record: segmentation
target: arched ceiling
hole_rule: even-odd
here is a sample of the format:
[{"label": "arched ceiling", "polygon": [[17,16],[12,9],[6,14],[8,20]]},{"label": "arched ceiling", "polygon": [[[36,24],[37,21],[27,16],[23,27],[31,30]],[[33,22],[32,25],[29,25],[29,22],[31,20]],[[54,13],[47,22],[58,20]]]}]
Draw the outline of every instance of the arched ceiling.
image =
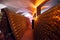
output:
[{"label": "arched ceiling", "polygon": [[23,10],[25,10],[30,12],[33,13],[36,11],[35,7],[36,7],[44,1],[46,0],[3,0],[2,3],[6,5],[16,9],[17,10],[25,11]]},{"label": "arched ceiling", "polygon": [[[48,8],[56,4],[57,1],[60,2],[60,0],[48,0],[50,1],[46,0],[0,0],[0,3],[4,3],[3,4],[12,8],[15,8],[18,12],[18,10],[24,12],[29,12],[33,13],[37,10],[35,8],[43,2],[45,1],[49,1],[44,5],[43,10],[45,8],[49,7]],[[47,6],[48,7],[46,7],[46,6]]]}]

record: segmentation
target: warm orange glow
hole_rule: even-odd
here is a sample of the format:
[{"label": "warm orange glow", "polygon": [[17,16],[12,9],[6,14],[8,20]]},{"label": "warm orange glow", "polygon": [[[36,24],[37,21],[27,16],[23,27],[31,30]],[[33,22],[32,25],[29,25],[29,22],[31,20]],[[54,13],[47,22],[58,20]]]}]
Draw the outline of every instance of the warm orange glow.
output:
[{"label": "warm orange glow", "polygon": [[36,12],[36,8],[35,5],[31,5],[31,7],[27,7],[28,11],[29,9],[31,13],[33,16]]},{"label": "warm orange glow", "polygon": [[[47,1],[48,0],[35,0],[32,6],[32,8],[28,8],[32,11],[32,15],[34,15],[37,11],[37,9],[36,8],[40,5]],[[48,6],[44,6],[42,9],[46,8]]]},{"label": "warm orange glow", "polygon": [[38,17],[36,13],[36,15],[37,16],[33,17],[33,21],[34,19],[36,21]]},{"label": "warm orange glow", "polygon": [[40,10],[45,10],[43,9],[50,7],[48,6],[44,6],[40,8],[42,9]]},{"label": "warm orange glow", "polygon": [[36,8],[38,6],[45,1],[47,0],[36,0],[35,4]]},{"label": "warm orange glow", "polygon": [[36,21],[37,20],[37,16],[33,19]]},{"label": "warm orange glow", "polygon": [[[31,0],[34,1],[30,4],[31,6],[32,7],[27,7],[28,11],[29,9],[31,13],[34,17],[34,13],[35,15],[37,11],[37,7],[42,4],[46,2],[48,0]],[[46,8],[48,6],[44,6],[42,9]]]},{"label": "warm orange glow", "polygon": [[58,18],[56,19],[60,20],[60,16],[53,16],[53,18]]},{"label": "warm orange glow", "polygon": [[60,10],[56,10],[59,12],[60,12]]},{"label": "warm orange glow", "polygon": [[37,21],[38,16],[37,18],[37,16],[32,19],[35,21]]}]

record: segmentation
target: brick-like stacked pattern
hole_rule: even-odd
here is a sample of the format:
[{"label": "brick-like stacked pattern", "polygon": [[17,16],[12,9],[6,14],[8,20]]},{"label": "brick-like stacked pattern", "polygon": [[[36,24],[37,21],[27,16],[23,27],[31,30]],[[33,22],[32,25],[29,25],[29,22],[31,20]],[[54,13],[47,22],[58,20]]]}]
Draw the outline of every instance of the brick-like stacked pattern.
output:
[{"label": "brick-like stacked pattern", "polygon": [[60,4],[56,5],[58,6],[55,6],[42,14],[41,16],[40,14],[35,22],[35,30],[34,28],[35,32],[34,30],[35,38],[35,40],[60,40]]},{"label": "brick-like stacked pattern", "polygon": [[28,19],[21,15],[17,14],[16,13],[12,11],[7,9],[3,9],[4,12],[5,10],[6,15],[7,15],[10,26],[16,39],[16,40],[20,40],[23,36],[25,31],[26,31],[28,27],[28,22],[27,24],[28,20]]}]

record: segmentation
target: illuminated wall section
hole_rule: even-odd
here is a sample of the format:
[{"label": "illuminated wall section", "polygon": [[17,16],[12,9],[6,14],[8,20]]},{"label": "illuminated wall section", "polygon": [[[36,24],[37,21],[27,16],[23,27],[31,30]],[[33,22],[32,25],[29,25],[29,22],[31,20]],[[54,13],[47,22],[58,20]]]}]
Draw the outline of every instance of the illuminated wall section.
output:
[{"label": "illuminated wall section", "polygon": [[[39,11],[41,11],[40,7],[41,9],[41,5],[42,5],[48,1],[50,0],[32,0],[34,1],[31,0],[35,7],[34,6],[35,9],[33,13],[33,16],[36,12],[37,14],[37,8],[38,10]],[[39,14],[41,12],[38,13]]]},{"label": "illuminated wall section", "polygon": [[40,5],[42,3],[46,1],[44,0],[36,0],[35,5],[36,7]]},{"label": "illuminated wall section", "polygon": [[46,1],[49,1],[47,0],[32,0],[34,1],[31,0],[33,4],[37,7],[38,6]]}]

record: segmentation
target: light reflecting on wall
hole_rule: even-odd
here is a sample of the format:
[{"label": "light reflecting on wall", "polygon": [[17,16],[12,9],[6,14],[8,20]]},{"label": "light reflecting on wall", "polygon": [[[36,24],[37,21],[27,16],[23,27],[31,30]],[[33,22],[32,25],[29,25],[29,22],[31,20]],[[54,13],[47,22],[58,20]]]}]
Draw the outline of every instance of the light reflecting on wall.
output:
[{"label": "light reflecting on wall", "polygon": [[29,12],[25,12],[21,14],[30,19],[30,22],[32,22],[33,16],[33,14],[32,16]]},{"label": "light reflecting on wall", "polygon": [[60,2],[57,2],[60,0],[49,0],[49,1],[45,3],[42,7],[47,6],[49,7],[45,7],[41,12],[42,13],[48,10],[59,3],[60,3]]}]

